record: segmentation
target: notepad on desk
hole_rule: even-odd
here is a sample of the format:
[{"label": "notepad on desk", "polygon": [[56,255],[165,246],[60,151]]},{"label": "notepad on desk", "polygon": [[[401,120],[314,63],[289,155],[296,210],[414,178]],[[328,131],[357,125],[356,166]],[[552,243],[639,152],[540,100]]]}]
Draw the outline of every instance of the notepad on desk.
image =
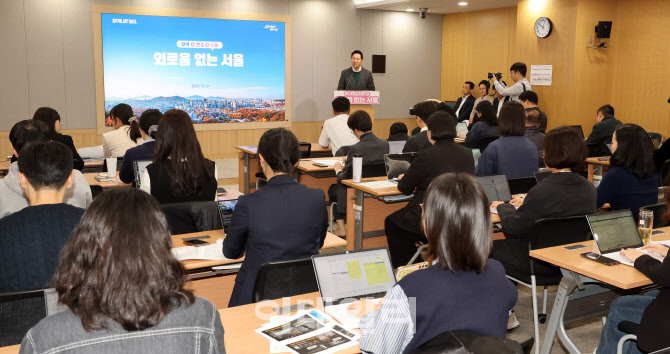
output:
[{"label": "notepad on desk", "polygon": [[337,162],[337,164],[341,164],[342,162],[342,160],[336,159],[323,159],[325,160],[312,161],[313,165],[321,167],[333,167]]},{"label": "notepad on desk", "polygon": [[364,186],[364,187],[372,189],[379,189],[386,188],[397,187],[396,183],[392,181],[387,180],[385,181],[373,181],[363,182],[359,183],[360,186]]},{"label": "notepad on desk", "polygon": [[230,260],[223,255],[222,248],[223,239],[218,239],[216,243],[204,246],[197,247],[193,246],[189,246],[173,248],[172,251],[173,254],[179,261],[196,259],[201,260]]}]

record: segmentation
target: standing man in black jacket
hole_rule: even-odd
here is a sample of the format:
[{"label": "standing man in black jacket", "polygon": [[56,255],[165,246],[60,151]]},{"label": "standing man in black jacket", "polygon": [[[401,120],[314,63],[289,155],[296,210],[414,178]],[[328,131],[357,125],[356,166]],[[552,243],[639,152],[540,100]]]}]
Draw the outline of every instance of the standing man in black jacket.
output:
[{"label": "standing man in black jacket", "polygon": [[352,66],[342,71],[338,84],[337,90],[358,90],[375,91],[375,86],[372,74],[369,70],[362,68],[363,54],[360,50],[354,50],[351,54],[351,60]]},{"label": "standing man in black jacket", "polygon": [[462,94],[463,96],[458,99],[454,107],[456,113],[457,123],[465,120],[469,120],[472,111],[476,100],[474,96],[473,97],[471,93],[474,88],[474,83],[470,81],[466,81],[462,88]]},{"label": "standing man in black jacket", "polygon": [[617,127],[623,123],[614,117],[614,109],[611,105],[607,104],[598,109],[595,119],[596,123],[593,127],[591,133],[585,141],[587,145],[595,146],[595,156],[592,152],[590,157],[599,156],[611,156],[611,152],[606,144],[612,144],[612,136]]}]

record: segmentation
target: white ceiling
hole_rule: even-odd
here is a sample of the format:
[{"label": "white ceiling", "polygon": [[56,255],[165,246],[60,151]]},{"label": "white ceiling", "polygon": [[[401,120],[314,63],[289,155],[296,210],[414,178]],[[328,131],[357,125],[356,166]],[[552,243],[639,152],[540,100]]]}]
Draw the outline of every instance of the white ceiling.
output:
[{"label": "white ceiling", "polygon": [[[517,6],[517,0],[352,0],[356,3],[356,7],[360,9],[370,9],[396,11],[405,11],[412,8],[417,13],[419,8],[428,8],[428,13],[446,14],[447,13],[462,12],[482,10],[497,8]],[[459,6],[458,3],[464,1],[469,4],[465,6]]]}]

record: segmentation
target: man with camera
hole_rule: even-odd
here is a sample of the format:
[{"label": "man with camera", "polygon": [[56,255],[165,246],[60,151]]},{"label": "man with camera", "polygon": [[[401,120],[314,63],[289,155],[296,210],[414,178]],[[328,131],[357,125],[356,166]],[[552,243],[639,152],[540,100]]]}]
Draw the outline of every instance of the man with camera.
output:
[{"label": "man with camera", "polygon": [[510,101],[514,101],[519,102],[519,95],[523,92],[532,90],[531,86],[528,80],[526,79],[527,67],[524,63],[516,62],[510,68],[510,75],[515,84],[510,87],[507,87],[500,82],[502,75],[501,73],[489,73],[488,77],[494,86],[496,92],[504,96],[508,96]]}]

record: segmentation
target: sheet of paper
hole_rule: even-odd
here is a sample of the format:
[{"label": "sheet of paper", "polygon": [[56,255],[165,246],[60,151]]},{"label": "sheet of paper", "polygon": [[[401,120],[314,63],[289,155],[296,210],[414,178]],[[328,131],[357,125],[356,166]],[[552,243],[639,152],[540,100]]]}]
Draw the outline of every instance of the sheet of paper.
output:
[{"label": "sheet of paper", "polygon": [[542,85],[551,86],[552,83],[553,65],[531,65],[530,76],[530,84],[533,86],[540,86]]},{"label": "sheet of paper", "polygon": [[371,189],[380,189],[384,188],[397,187],[397,184],[391,181],[386,180],[388,181],[379,181],[363,182],[359,183],[359,185],[364,186]]},{"label": "sheet of paper", "polygon": [[313,164],[318,165],[326,165],[330,167],[334,166],[334,164],[343,162],[341,161],[343,160],[333,159],[325,159],[321,160],[313,160]]},{"label": "sheet of paper", "polygon": [[254,153],[257,153],[258,146],[240,146],[242,149],[250,151]]},{"label": "sheet of paper", "polygon": [[222,249],[223,239],[218,239],[216,243],[204,246],[197,247],[193,246],[189,246],[173,248],[172,251],[173,255],[180,261],[185,260],[195,259],[206,260],[230,260],[223,255]]}]

